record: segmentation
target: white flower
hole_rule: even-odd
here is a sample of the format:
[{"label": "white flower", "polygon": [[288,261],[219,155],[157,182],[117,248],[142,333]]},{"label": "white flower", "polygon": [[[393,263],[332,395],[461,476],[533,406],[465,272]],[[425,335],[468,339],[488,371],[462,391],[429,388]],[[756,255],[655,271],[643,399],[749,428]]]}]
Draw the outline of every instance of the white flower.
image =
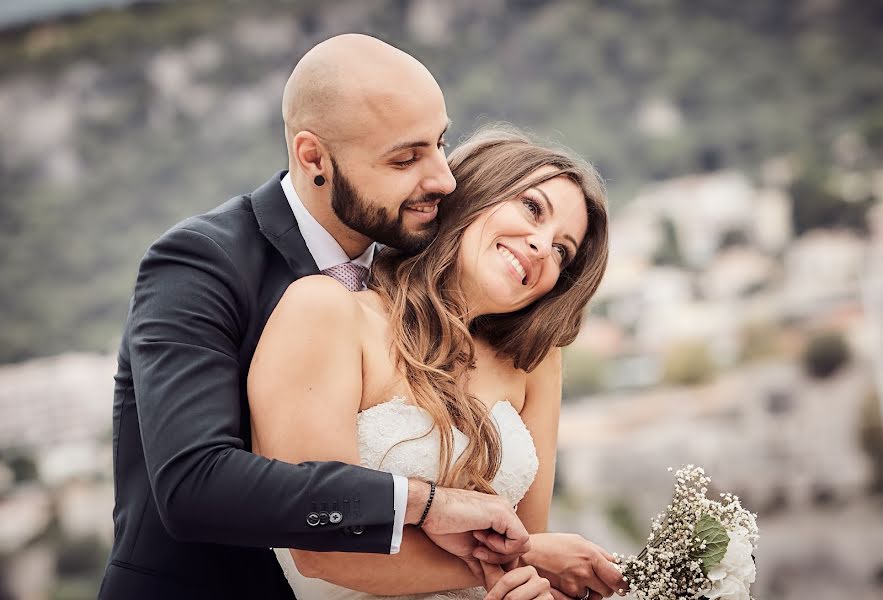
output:
[{"label": "white flower", "polygon": [[705,597],[711,600],[719,598],[723,600],[749,600],[749,593],[747,588],[744,583],[732,577],[726,577],[713,583],[711,590],[705,593]]},{"label": "white flower", "polygon": [[725,555],[720,564],[708,572],[708,578],[712,583],[711,589],[705,596],[710,599],[720,598],[724,600],[749,600],[748,585],[755,581],[756,570],[752,555],[752,546],[748,537],[748,530],[741,526],[737,526],[733,531],[728,531],[729,541]]}]

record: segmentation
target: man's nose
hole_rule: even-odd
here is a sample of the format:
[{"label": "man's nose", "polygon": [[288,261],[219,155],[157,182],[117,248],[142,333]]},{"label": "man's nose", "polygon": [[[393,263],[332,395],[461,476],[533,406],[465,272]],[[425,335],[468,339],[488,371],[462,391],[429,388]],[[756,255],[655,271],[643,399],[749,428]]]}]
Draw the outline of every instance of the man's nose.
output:
[{"label": "man's nose", "polygon": [[453,192],[456,187],[456,181],[452,174],[446,159],[443,153],[439,152],[437,157],[433,161],[432,166],[432,170],[428,175],[427,180],[424,185],[428,193],[435,193],[447,195]]}]

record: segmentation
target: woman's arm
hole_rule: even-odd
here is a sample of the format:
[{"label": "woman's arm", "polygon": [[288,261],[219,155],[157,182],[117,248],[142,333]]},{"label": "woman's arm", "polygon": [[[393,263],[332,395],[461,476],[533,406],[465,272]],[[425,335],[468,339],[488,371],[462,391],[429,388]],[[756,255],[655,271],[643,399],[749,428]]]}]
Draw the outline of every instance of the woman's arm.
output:
[{"label": "woman's arm", "polygon": [[[357,418],[362,390],[361,310],[358,301],[334,280],[324,277],[309,277],[297,281],[289,287],[266,325],[255,353],[248,379],[248,393],[252,419],[254,450],[264,456],[292,463],[307,461],[338,461],[359,465]],[[420,530],[406,526],[400,552],[394,555],[375,555],[348,553],[326,553],[292,550],[292,556],[302,574],[368,593],[402,595],[468,587],[482,583],[461,560],[438,548]]]},{"label": "woman's arm", "polygon": [[531,486],[518,505],[517,513],[530,534],[546,532],[554,481],[561,400],[561,349],[553,348],[548,355],[527,378],[524,406],[520,414],[532,437],[536,448],[539,464],[536,476]]},{"label": "woman's arm", "polygon": [[[527,376],[524,403],[520,415],[533,440],[538,458],[538,469],[534,480],[517,507],[517,514],[533,539],[535,535],[546,531],[552,495],[557,451],[557,440],[561,398],[561,349],[553,348],[537,368]],[[498,564],[507,562],[503,556],[482,547],[474,551],[474,557]],[[497,535],[491,533],[475,532],[476,538],[483,543]],[[520,562],[530,564],[527,560],[530,553],[521,556]]]},{"label": "woman's arm", "polygon": [[539,468],[533,484],[519,504],[517,513],[531,534],[531,550],[520,558],[521,563],[533,566],[559,590],[574,597],[582,595],[588,587],[606,597],[621,588],[628,588],[613,564],[613,557],[602,548],[576,534],[545,533],[547,526],[553,488],[561,401],[561,381],[562,365],[560,349],[555,348],[528,377],[525,401],[521,416],[533,436],[539,460]]}]

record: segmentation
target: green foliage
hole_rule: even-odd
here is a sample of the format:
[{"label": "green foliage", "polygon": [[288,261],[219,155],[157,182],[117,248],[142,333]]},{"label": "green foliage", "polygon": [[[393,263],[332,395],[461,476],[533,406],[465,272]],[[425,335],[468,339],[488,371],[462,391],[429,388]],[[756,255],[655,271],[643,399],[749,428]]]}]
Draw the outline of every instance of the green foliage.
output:
[{"label": "green foliage", "polygon": [[683,267],[685,263],[680,248],[674,223],[668,218],[664,218],[661,223],[663,231],[663,239],[653,258],[654,265],[667,266]]},{"label": "green foliage", "polygon": [[78,577],[95,573],[104,567],[110,549],[95,536],[88,537],[62,538],[58,544],[56,558],[56,571],[59,577],[63,578],[70,577]]},{"label": "green foliage", "polygon": [[693,385],[707,382],[711,380],[715,374],[716,368],[709,354],[709,349],[706,343],[699,341],[687,341],[674,344],[666,353],[664,367],[664,378],[667,383],[681,385]]},{"label": "green foliage", "polygon": [[812,377],[822,379],[830,376],[843,366],[848,363],[851,357],[851,353],[848,345],[842,334],[838,332],[827,332],[814,335],[809,341],[804,351],[802,359],[805,371]]},{"label": "green foliage", "polygon": [[620,498],[616,498],[607,502],[603,510],[611,524],[618,529],[636,543],[641,543],[644,539],[643,527],[639,524],[639,520],[630,506],[626,501]]},{"label": "green foliage", "polygon": [[868,226],[866,220],[867,213],[873,204],[873,199],[869,197],[858,201],[847,201],[834,194],[830,188],[830,174],[823,169],[814,165],[803,172],[791,185],[790,192],[792,199],[792,224],[795,234],[799,236],[809,230],[816,228],[841,227],[850,229],[861,234],[867,233]]},{"label": "green foliage", "polygon": [[15,484],[38,481],[38,472],[36,464],[32,456],[27,452],[14,449],[5,449],[0,456],[0,461],[7,464],[13,473]]},{"label": "green foliage", "polygon": [[748,362],[767,358],[775,356],[781,352],[778,339],[779,333],[779,328],[775,325],[771,323],[751,323],[746,326],[742,332],[742,345],[741,360]]},{"label": "green foliage", "polygon": [[714,517],[708,514],[704,514],[697,523],[694,530],[695,537],[700,541],[696,544],[705,543],[706,547],[702,549],[697,547],[691,554],[692,557],[701,560],[703,573],[707,575],[709,571],[719,565],[726,553],[729,541],[728,534],[722,524]]},{"label": "green foliage", "polygon": [[724,250],[729,248],[746,246],[750,245],[749,239],[744,231],[739,229],[728,229],[722,234],[718,247],[719,250]]},{"label": "green foliage", "polygon": [[590,351],[577,347],[572,346],[565,349],[563,355],[563,380],[562,393],[564,401],[579,399],[591,394],[597,393],[603,389],[603,371],[604,363]]},{"label": "green foliage", "polygon": [[102,570],[91,576],[73,577],[69,577],[61,578],[55,581],[50,590],[50,600],[93,600],[97,590],[101,584],[103,569],[102,565]]},{"label": "green foliage", "polygon": [[862,409],[858,434],[860,445],[870,461],[872,474],[871,483],[871,491],[877,494],[883,494],[883,416],[881,412],[880,400],[874,388],[869,387]]}]

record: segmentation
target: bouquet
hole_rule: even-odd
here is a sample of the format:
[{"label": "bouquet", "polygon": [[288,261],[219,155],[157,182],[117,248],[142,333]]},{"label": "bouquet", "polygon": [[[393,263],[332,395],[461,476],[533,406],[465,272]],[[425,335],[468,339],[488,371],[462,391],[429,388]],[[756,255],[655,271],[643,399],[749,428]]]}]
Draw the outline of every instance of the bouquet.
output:
[{"label": "bouquet", "polygon": [[753,554],[758,536],[755,515],[742,507],[737,496],[722,492],[720,501],[706,499],[707,486],[710,481],[702,468],[688,465],[675,473],[676,483],[672,501],[665,512],[654,519],[646,547],[636,556],[616,557],[621,561],[619,567],[632,592],[641,600],[695,600],[700,598],[728,600],[754,600],[749,594],[749,585],[754,582],[756,570]]}]

